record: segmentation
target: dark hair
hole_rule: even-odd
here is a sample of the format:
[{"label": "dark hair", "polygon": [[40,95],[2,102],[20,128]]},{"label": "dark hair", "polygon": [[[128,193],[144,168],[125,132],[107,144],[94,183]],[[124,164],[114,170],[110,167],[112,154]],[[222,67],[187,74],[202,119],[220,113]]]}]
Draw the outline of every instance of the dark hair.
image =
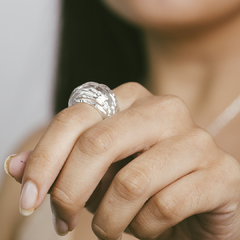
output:
[{"label": "dark hair", "polygon": [[112,89],[121,84],[131,81],[137,81],[141,83],[144,77],[146,71],[145,56],[142,38],[140,30],[121,19],[108,10],[99,0],[63,0],[62,7],[62,26],[58,68],[57,75],[55,99],[55,114],[67,106],[68,99],[72,90],[83,83],[89,81],[93,81],[106,84]]}]

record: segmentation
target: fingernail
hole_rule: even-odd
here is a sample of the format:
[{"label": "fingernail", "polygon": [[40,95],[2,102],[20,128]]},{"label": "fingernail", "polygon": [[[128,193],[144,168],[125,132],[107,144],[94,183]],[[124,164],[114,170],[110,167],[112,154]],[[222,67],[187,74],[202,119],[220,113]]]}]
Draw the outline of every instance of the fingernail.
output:
[{"label": "fingernail", "polygon": [[29,158],[32,151],[28,151],[24,152],[20,152],[22,153],[16,155],[16,154],[11,155],[6,159],[4,164],[4,168],[7,174],[15,178],[21,178],[27,162],[28,158]]},{"label": "fingernail", "polygon": [[37,200],[38,196],[38,191],[36,185],[31,181],[27,181],[24,185],[24,187],[23,187],[20,199],[20,205],[19,209],[21,214],[25,216],[29,216],[30,215],[34,212],[35,208],[35,204]]},{"label": "fingernail", "polygon": [[68,234],[68,226],[66,222],[65,224],[65,222],[61,220],[53,214],[53,223],[55,230],[56,231],[58,235],[62,236],[66,236],[64,235]]},{"label": "fingernail", "polygon": [[9,156],[8,156],[4,163],[4,169],[6,173],[10,176],[12,176],[10,173],[9,169],[9,165],[12,159],[16,156],[17,156],[17,154],[13,154]]}]

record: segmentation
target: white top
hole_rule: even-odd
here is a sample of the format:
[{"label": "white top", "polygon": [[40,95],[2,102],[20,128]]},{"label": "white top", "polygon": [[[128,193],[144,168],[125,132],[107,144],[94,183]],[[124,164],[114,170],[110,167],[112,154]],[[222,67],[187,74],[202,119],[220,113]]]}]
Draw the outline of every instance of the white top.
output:
[{"label": "white top", "polygon": [[[26,137],[34,130],[42,125],[47,124],[50,120],[52,113],[53,80],[55,76],[57,53],[60,5],[61,1],[57,0],[23,0],[19,1],[11,0],[0,0],[0,103],[0,166],[2,166],[6,157],[13,152]],[[3,167],[0,167],[0,184],[3,173]]]}]

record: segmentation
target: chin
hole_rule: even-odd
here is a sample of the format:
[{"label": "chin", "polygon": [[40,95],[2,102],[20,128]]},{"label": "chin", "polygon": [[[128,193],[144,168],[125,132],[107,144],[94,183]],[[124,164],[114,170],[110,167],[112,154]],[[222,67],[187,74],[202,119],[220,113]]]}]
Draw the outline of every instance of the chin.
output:
[{"label": "chin", "polygon": [[163,30],[179,29],[183,28],[203,26],[209,25],[223,21],[237,15],[240,17],[240,0],[102,0],[109,8],[128,21],[143,28]]}]

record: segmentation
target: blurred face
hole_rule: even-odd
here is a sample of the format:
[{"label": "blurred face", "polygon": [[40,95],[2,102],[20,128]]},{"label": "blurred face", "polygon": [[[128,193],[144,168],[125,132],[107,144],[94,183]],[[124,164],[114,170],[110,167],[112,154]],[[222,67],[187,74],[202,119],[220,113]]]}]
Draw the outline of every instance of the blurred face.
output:
[{"label": "blurred face", "polygon": [[122,16],[126,19],[141,26],[145,28],[150,28],[162,30],[166,29],[170,29],[186,27],[191,27],[202,26],[214,23],[225,21],[233,16],[240,15],[240,0],[103,0],[107,5],[117,13]]}]

